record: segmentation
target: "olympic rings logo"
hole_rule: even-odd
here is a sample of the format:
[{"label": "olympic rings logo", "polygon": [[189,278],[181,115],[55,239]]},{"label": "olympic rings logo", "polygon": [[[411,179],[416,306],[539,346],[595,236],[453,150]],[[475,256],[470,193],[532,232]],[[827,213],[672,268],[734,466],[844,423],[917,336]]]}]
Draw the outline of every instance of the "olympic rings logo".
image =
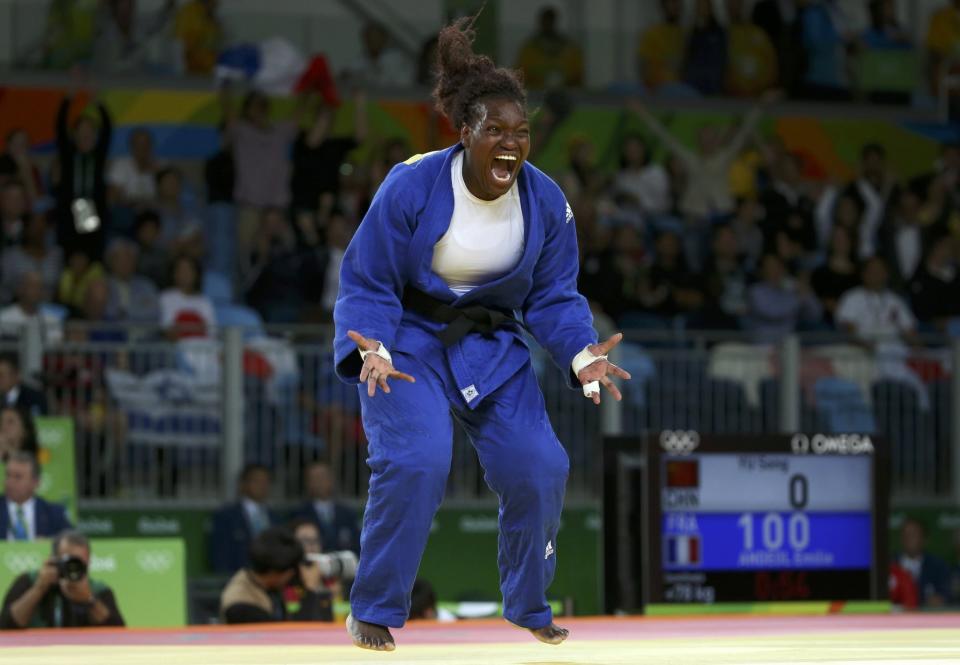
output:
[{"label": "olympic rings logo", "polygon": [[659,442],[662,449],[669,454],[682,455],[687,455],[693,452],[700,444],[700,437],[699,433],[693,430],[663,430],[659,437]]},{"label": "olympic rings logo", "polygon": [[145,550],[136,553],[136,560],[140,568],[147,573],[158,574],[168,571],[173,565],[174,561],[174,557],[171,552],[152,550]]},{"label": "olympic rings logo", "polygon": [[16,574],[31,570],[39,569],[43,564],[44,560],[44,556],[38,553],[20,552],[6,552],[3,558],[3,562],[7,569]]}]

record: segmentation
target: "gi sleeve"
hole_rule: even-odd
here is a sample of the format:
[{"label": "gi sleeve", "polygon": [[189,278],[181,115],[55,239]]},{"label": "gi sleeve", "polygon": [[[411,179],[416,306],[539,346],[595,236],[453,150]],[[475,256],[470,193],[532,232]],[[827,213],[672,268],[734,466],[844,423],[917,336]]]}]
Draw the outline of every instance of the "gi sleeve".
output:
[{"label": "gi sleeve", "polygon": [[573,214],[569,204],[565,204],[565,211],[561,209],[546,222],[544,244],[534,270],[533,285],[522,309],[524,322],[538,343],[546,349],[554,361],[565,373],[569,387],[580,388],[579,380],[573,374],[571,364],[575,356],[586,346],[597,342],[597,335],[592,326],[593,318],[586,299],[577,290],[577,280],[579,256]]},{"label": "gi sleeve", "polygon": [[368,338],[378,340],[389,350],[393,345],[403,311],[401,301],[406,278],[404,269],[412,236],[414,216],[408,190],[412,182],[402,177],[405,166],[400,164],[388,177],[379,190],[344,255],[340,270],[338,295],[334,309],[335,336],[334,343],[334,356],[337,375],[347,383],[358,383],[362,362],[355,343],[347,337],[347,331],[354,330]]}]

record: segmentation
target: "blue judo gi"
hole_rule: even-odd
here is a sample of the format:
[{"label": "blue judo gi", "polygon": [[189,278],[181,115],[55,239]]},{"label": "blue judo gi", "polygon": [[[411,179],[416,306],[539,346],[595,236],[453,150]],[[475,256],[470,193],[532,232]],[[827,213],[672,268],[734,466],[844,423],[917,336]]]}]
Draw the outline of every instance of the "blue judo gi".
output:
[{"label": "blue judo gi", "polygon": [[569,460],[550,425],[520,326],[511,323],[488,335],[472,332],[446,349],[435,334],[445,326],[401,307],[401,299],[408,284],[452,306],[482,305],[517,312],[532,335],[564,370],[570,387],[580,387],[570,367],[575,354],[597,341],[588,304],[576,289],[578,254],[572,212],[556,182],[527,162],[518,176],[525,232],[522,259],[509,273],[458,297],[431,268],[434,244],[447,232],[454,208],[450,163],[460,146],[418,156],[393,168],[379,189],[342,262],[339,293],[334,312],[336,331],[334,350],[338,377],[357,384],[362,364],[355,344],[345,334],[351,329],[380,342],[392,353],[394,367],[415,377],[416,383],[391,381],[391,393],[367,397],[365,386],[360,386],[363,425],[369,442],[370,487],[362,531],[359,569],[351,592],[351,612],[362,621],[400,628],[408,617],[411,591],[435,513],[441,502],[451,463],[453,417],[463,425],[477,451],[488,484],[499,497],[500,538],[498,559],[505,618],[518,625],[534,629],[549,625],[553,619],[545,595],[555,570],[558,530]]}]

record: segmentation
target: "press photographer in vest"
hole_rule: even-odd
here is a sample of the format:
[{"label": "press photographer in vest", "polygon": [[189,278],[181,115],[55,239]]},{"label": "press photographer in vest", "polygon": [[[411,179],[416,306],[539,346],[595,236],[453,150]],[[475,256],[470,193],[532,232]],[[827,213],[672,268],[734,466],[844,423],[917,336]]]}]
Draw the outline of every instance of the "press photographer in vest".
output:
[{"label": "press photographer in vest", "polygon": [[83,534],[74,530],[66,530],[54,537],[51,556],[38,571],[24,573],[15,579],[5,596],[0,614],[0,629],[69,627],[124,626],[124,620],[117,606],[112,589],[90,578],[88,572],[90,561],[90,543]]}]

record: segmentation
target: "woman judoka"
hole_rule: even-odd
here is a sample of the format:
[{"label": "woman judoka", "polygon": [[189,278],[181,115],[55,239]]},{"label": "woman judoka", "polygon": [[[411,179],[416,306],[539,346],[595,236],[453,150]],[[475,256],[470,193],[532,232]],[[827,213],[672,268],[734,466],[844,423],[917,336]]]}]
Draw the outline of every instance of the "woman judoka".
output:
[{"label": "woman judoka", "polygon": [[515,74],[472,52],[472,32],[466,19],[439,33],[436,105],[460,131],[460,142],[451,148],[414,157],[394,167],[381,186],[344,256],[335,311],[335,360],[340,378],[361,385],[362,419],[369,442],[370,485],[362,532],[359,569],[352,588],[348,630],[357,647],[393,651],[395,644],[388,627],[402,627],[408,615],[411,591],[436,509],[442,500],[452,456],[452,419],[457,419],[468,433],[485,472],[485,481],[499,497],[500,538],[498,559],[505,618],[552,645],[562,642],[569,633],[554,624],[546,597],[559,549],[557,533],[570,460],[550,425],[522,332],[524,327],[566,372],[570,383],[599,405],[601,383],[617,400],[621,397],[610,376],[630,377],[606,359],[606,353],[620,341],[619,333],[599,345],[586,300],[576,292],[578,256],[572,212],[557,184],[525,160],[531,146],[524,88]]}]

